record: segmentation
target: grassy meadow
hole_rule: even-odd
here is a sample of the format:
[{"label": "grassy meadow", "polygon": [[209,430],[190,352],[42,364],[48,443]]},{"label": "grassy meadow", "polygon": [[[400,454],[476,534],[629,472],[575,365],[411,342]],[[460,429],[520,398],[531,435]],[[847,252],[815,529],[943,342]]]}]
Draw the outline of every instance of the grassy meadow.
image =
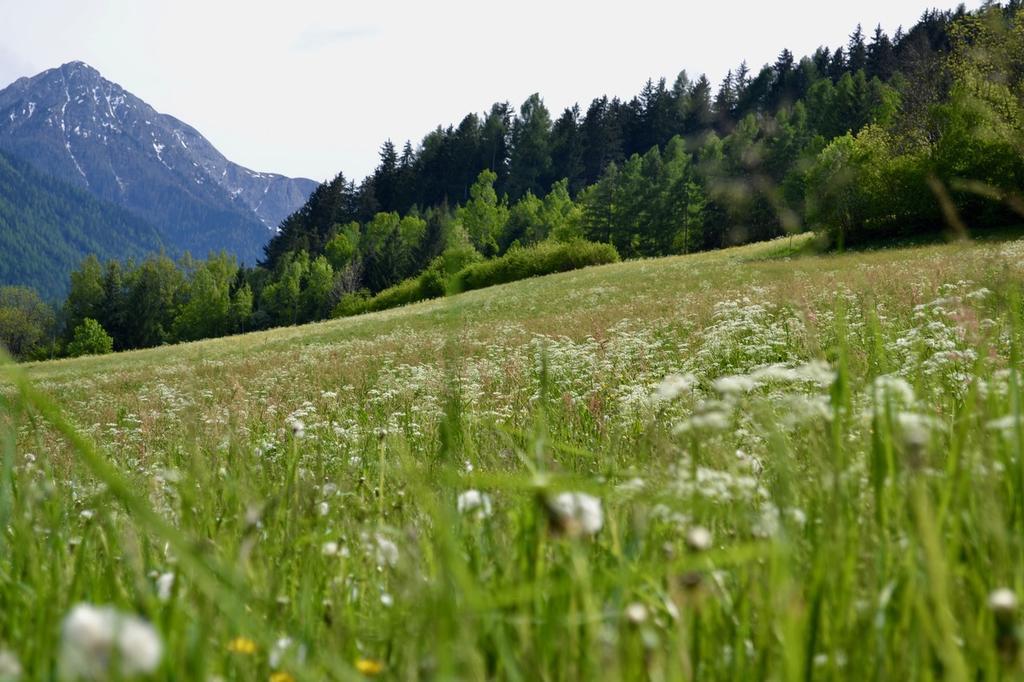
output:
[{"label": "grassy meadow", "polygon": [[[476,679],[528,680],[853,679],[1010,679],[1023,677],[1016,596],[1024,587],[1024,431],[1020,369],[1024,240],[950,244],[832,255],[804,255],[800,238],[722,251],[588,268],[352,318],[151,350],[3,368],[0,414],[0,680],[129,677],[169,680]],[[66,617],[79,604],[109,607],[145,620],[157,638],[158,662],[132,667],[138,640],[118,636],[83,641]]]}]

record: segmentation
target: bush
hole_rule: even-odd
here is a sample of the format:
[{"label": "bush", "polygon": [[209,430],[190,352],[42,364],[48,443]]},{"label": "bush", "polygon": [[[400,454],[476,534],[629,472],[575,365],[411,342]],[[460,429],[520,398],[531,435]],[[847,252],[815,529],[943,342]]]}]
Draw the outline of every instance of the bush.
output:
[{"label": "bush", "polygon": [[450,283],[449,290],[453,292],[467,291],[538,276],[568,271],[594,265],[618,262],[620,258],[614,245],[575,240],[564,243],[548,241],[530,247],[512,249],[502,257],[469,265],[458,272]]},{"label": "bush", "polygon": [[113,339],[104,329],[99,322],[91,318],[85,318],[81,324],[75,328],[72,339],[67,349],[69,357],[77,357],[85,355],[98,355],[110,353],[113,349]]},{"label": "bush", "polygon": [[346,295],[339,303],[333,313],[333,317],[343,317],[388,309],[416,302],[445,296],[448,292],[448,285],[452,276],[467,265],[481,260],[480,254],[470,246],[449,248],[431,262],[429,266],[416,277],[405,280],[370,297],[364,292]]},{"label": "bush", "polygon": [[380,292],[366,302],[366,311],[371,312],[393,308],[426,299],[423,293],[419,277],[405,280]]},{"label": "bush", "polygon": [[588,266],[619,261],[619,255],[613,246],[579,240],[566,243],[546,242],[527,248],[514,248],[502,257],[484,261],[473,248],[449,249],[435,259],[419,276],[405,280],[371,297],[362,292],[345,296],[334,309],[334,317],[343,317],[389,309],[428,299],[530,277],[572,270]]}]

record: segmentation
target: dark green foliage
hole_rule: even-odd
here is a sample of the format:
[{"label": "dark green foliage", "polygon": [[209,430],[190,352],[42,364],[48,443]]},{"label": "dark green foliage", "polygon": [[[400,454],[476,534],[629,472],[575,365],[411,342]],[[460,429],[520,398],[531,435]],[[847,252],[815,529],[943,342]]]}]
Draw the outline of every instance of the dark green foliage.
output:
[{"label": "dark green foliage", "polygon": [[21,284],[33,287],[46,299],[60,299],[67,291],[67,274],[89,253],[99,257],[123,259],[161,250],[161,241],[156,231],[142,219],[116,206],[95,198],[87,192],[36,171],[26,161],[0,151],[0,254],[0,284]]},{"label": "dark green foliage", "polygon": [[450,284],[450,291],[467,291],[520,280],[532,277],[568,271],[588,266],[619,262],[619,255],[614,246],[579,240],[566,243],[544,242],[531,247],[513,249],[501,257],[467,266],[455,274]]}]

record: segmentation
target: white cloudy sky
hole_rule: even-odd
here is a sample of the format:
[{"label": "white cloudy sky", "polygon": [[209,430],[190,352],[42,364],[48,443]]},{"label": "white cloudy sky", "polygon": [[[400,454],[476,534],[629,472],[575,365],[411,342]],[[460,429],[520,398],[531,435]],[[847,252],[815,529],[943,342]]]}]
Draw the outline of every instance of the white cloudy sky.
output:
[{"label": "white cloudy sky", "polygon": [[486,110],[496,100],[519,102],[538,90],[554,113],[577,101],[583,106],[600,93],[631,98],[648,77],[672,79],[684,67],[692,76],[705,72],[715,83],[744,58],[754,67],[772,60],[784,46],[802,56],[820,44],[841,45],[858,21],[867,29],[880,22],[891,34],[899,25],[911,26],[930,0],[786,0],[678,1],[520,0],[504,3],[462,0],[381,0],[358,2],[313,0],[0,0],[0,88],[16,78],[80,58],[156,107],[195,126],[231,159],[255,169],[323,179],[341,170],[358,179],[375,167],[379,145],[386,138],[417,141],[437,124],[456,123],[466,112]]}]

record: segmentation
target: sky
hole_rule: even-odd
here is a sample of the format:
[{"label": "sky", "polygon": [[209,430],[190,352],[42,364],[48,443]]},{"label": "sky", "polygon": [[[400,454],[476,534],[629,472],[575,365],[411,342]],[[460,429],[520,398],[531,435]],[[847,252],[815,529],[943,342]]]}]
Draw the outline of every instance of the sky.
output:
[{"label": "sky", "polygon": [[537,91],[555,116],[574,102],[585,108],[596,95],[632,98],[648,78],[673,80],[682,68],[694,78],[705,72],[715,85],[744,58],[755,71],[787,47],[800,57],[820,45],[841,46],[859,22],[869,34],[879,22],[891,35],[900,24],[909,28],[929,5],[927,0],[780,0],[684,1],[519,0],[500,4],[481,0],[365,0],[359,3],[322,0],[0,0],[0,86],[72,60],[85,61],[156,108],[194,126],[231,160],[256,170],[324,180],[340,172],[358,180],[374,169],[383,140],[416,142],[438,125],[456,124],[469,111],[484,112],[495,100],[518,104]]}]

